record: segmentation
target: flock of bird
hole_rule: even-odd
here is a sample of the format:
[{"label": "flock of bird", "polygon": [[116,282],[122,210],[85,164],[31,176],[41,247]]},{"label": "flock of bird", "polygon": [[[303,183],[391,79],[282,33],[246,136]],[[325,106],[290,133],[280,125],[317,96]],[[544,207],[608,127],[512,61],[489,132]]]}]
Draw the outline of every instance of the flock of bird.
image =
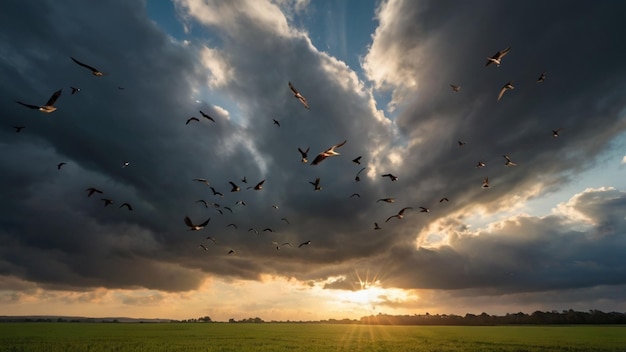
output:
[{"label": "flock of bird", "polygon": [[[51,113],[57,110],[55,104],[63,92],[61,88],[53,93],[46,103],[41,105],[31,104],[17,101],[17,103],[27,108],[40,111],[44,113]],[[318,153],[310,164],[312,166],[318,165],[328,158],[341,155],[337,150],[346,144],[347,139]],[[183,220],[189,231],[199,231],[205,229],[210,221],[210,217],[199,223],[193,221],[189,216],[185,216]],[[486,67],[493,64],[499,67],[503,59],[512,49],[508,47],[487,58]],[[201,199],[196,201],[206,208],[213,207],[223,216],[225,210],[234,213],[231,207]],[[292,83],[288,81],[288,86],[293,96],[303,105],[305,109],[310,110],[309,103],[302,93],[298,91]],[[402,220],[408,211],[415,209],[410,206],[405,206],[396,213],[386,217],[385,224],[393,219]],[[210,188],[213,196],[223,198],[224,194],[213,187],[206,178],[194,178],[192,181],[204,184]],[[89,70],[96,77],[104,76],[103,72],[74,58],[70,57],[73,62],[80,66]],[[497,97],[497,101],[501,100],[506,92],[514,89],[513,81],[508,81],[501,89]],[[296,247],[287,241],[272,241],[271,245],[279,250],[283,247]],[[307,164],[308,160],[309,146],[305,149],[298,147],[301,162]],[[103,191],[94,187],[86,188],[87,198],[95,194],[104,195]],[[253,186],[246,187],[247,190],[261,191],[266,180],[262,179]],[[314,181],[309,181],[315,191],[322,191],[321,180],[318,176]],[[242,187],[232,181],[228,181],[231,187],[230,192],[233,193],[242,191]],[[505,159],[504,166],[511,167],[518,165],[507,155],[502,155]],[[399,177],[391,173],[379,175],[393,182],[397,181]],[[215,123],[215,119],[201,110],[199,112],[203,119]],[[100,198],[106,208],[115,203],[111,198]],[[198,123],[202,120],[197,117],[189,117],[184,124],[188,125],[193,122]],[[380,198],[375,202],[395,203],[395,198]],[[123,202],[119,207],[132,211],[133,207],[129,202]],[[461,90],[461,85],[450,84],[452,91],[458,94]],[[360,182],[360,174],[367,168],[362,166],[355,176],[355,182]],[[537,80],[538,84],[546,80],[546,72],[542,72]],[[490,188],[489,178],[485,177],[482,184],[482,188]],[[301,248],[311,244],[312,240],[307,240],[300,243],[296,248]],[[353,164],[361,165],[362,155],[352,159]],[[237,206],[247,206],[246,202],[242,199],[233,203]],[[81,92],[80,88],[71,86],[71,95]],[[227,255],[238,255],[238,251],[229,247]],[[206,240],[211,241],[215,246],[218,242],[213,236],[206,236]],[[423,213],[429,213],[430,209],[421,205],[418,210]],[[562,128],[552,130],[553,137],[558,137]],[[205,251],[210,251],[205,242],[197,246]],[[13,126],[17,133],[21,132],[26,126]],[[487,165],[482,161],[478,161],[476,168],[482,168]],[[382,230],[378,222],[374,222],[373,230]],[[251,228],[247,231],[259,235],[259,231],[255,228]],[[275,232],[271,227],[265,227],[262,232]],[[57,164],[57,169],[61,170],[66,163],[62,162]],[[226,226],[238,229],[236,223],[230,223]],[[438,201],[441,203],[449,201],[447,197],[443,197]],[[283,216],[280,220],[290,225],[289,220]],[[463,147],[467,144],[459,139],[458,146]],[[359,193],[353,193],[350,198],[361,197]],[[123,161],[122,167],[130,166],[130,162]],[[280,128],[280,122],[273,118],[274,124]],[[247,178],[243,177],[240,182],[248,184]],[[273,208],[279,209],[274,203]],[[121,91],[124,87],[118,87]]]}]

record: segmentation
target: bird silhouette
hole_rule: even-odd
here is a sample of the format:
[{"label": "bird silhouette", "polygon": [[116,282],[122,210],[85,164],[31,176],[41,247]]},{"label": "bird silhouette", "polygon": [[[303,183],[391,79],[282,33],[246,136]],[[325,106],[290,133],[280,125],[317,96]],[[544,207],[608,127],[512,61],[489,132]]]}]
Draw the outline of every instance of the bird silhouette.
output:
[{"label": "bird silhouette", "polygon": [[309,181],[310,184],[314,186],[314,191],[318,191],[322,189],[320,185],[320,177],[316,178],[314,182]]},{"label": "bird silhouette", "polygon": [[88,191],[88,195],[87,196],[89,197],[95,193],[103,194],[104,193],[100,190],[93,187],[89,187],[91,188],[87,188],[86,191]]},{"label": "bird silhouette", "polygon": [[500,66],[502,58],[506,55],[508,54],[511,49],[511,47],[509,47],[500,51],[499,51],[492,56],[487,58],[487,62],[486,62],[485,66],[488,66],[493,63],[494,65],[495,63],[498,68]]},{"label": "bird silhouette", "polygon": [[188,226],[190,231],[196,231],[200,230],[206,226],[209,222],[212,219],[210,218],[209,218],[202,223],[197,225],[194,225],[191,219],[187,216],[184,219],[185,224]]},{"label": "bird silhouette", "polygon": [[57,109],[54,105],[54,104],[61,95],[62,93],[62,89],[57,90],[59,91],[54,92],[45,105],[40,106],[38,105],[27,104],[20,101],[16,102],[21,105],[32,109],[36,109],[45,113],[50,113],[56,111]]},{"label": "bird silhouette", "polygon": [[307,158],[310,147],[307,147],[307,149],[303,151],[302,149],[298,147],[298,151],[300,152],[301,156],[301,162],[303,163],[307,163],[308,161],[308,159]]},{"label": "bird silhouette", "polygon": [[393,175],[394,174],[389,173],[387,174],[380,175],[383,177],[390,177],[388,178],[392,181],[397,181],[398,179],[398,177]]},{"label": "bird silhouette", "polygon": [[75,63],[90,70],[94,76],[103,76],[104,74],[104,73],[91,66],[90,66],[79,61],[72,57],[70,57]]},{"label": "bird silhouette", "polygon": [[235,184],[234,182],[230,181],[229,182],[232,187],[231,190],[231,192],[236,192],[240,191],[240,187]]},{"label": "bird silhouette", "polygon": [[508,90],[514,90],[513,81],[509,81],[502,87],[499,93],[497,100],[498,101],[503,97],[504,93]]},{"label": "bird silhouette", "polygon": [[317,165],[328,157],[335,156],[339,155],[340,154],[334,150],[346,144],[347,140],[344,140],[344,141],[336,145],[331,146],[331,147],[324,151],[318,154],[314,160],[313,161],[311,165]]},{"label": "bird silhouette", "polygon": [[412,209],[412,207],[404,207],[406,208],[402,208],[396,215],[393,215],[387,218],[385,222],[387,222],[394,217],[399,219],[403,219],[404,215],[404,212],[409,209]]},{"label": "bird silhouette", "polygon": [[202,116],[207,119],[213,122],[215,122],[215,121],[212,117],[200,110],[201,111],[199,111]]},{"label": "bird silhouette", "polygon": [[290,89],[291,89],[294,94],[294,97],[298,99],[303,105],[306,109],[310,109],[309,105],[305,97],[293,86],[291,82],[288,83]]},{"label": "bird silhouette", "polygon": [[199,121],[199,119],[195,117],[191,117],[186,120],[186,125],[190,123],[192,121],[200,122]]}]

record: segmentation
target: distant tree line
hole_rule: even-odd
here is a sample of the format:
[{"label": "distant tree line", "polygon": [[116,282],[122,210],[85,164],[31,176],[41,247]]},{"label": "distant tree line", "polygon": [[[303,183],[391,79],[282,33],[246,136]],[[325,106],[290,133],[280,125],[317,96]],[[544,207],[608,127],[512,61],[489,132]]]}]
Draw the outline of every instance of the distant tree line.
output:
[{"label": "distant tree line", "polygon": [[468,313],[464,316],[441,314],[431,315],[427,313],[422,315],[393,315],[381,314],[368,316],[360,318],[359,323],[364,324],[399,325],[508,325],[525,324],[529,325],[564,324],[626,324],[626,313],[612,312],[607,313],[597,310],[591,310],[587,312],[578,311],[570,310],[544,312],[540,311],[536,311],[531,314],[526,314],[521,312],[512,314],[508,313],[503,316],[490,315],[484,312],[478,315]]},{"label": "distant tree line", "polygon": [[[554,310],[549,312],[536,311],[531,314],[519,313],[508,313],[502,316],[492,315],[483,312],[479,315],[468,313],[463,316],[458,315],[438,314],[390,315],[380,313],[376,315],[365,316],[358,319],[332,319],[316,321],[271,321],[271,323],[305,323],[344,324],[408,325],[509,325],[524,324],[528,325],[569,324],[626,324],[626,313],[612,312],[606,313],[599,310],[592,310],[584,312],[570,309],[559,312]],[[0,322],[38,322],[61,323],[104,323],[135,322],[143,323],[147,322],[156,323],[162,322],[179,323],[213,323],[212,319],[208,316],[183,320],[165,320],[157,319],[145,320],[126,318],[115,319],[63,317],[24,317],[0,316]],[[262,318],[255,317],[238,320],[230,318],[227,323],[266,323]]]},{"label": "distant tree line", "polygon": [[248,318],[240,320],[238,320],[238,321],[233,318],[230,318],[228,322],[231,323],[264,323],[264,320],[258,317],[254,317],[256,318]]}]

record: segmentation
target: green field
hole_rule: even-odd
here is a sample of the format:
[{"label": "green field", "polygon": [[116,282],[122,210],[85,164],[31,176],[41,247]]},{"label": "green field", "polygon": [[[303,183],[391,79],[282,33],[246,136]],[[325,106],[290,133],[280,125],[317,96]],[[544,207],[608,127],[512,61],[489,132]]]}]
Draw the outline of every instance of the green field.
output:
[{"label": "green field", "polygon": [[309,351],[410,351],[414,352],[473,351],[497,351],[501,352],[552,351],[584,352],[591,351],[626,351],[626,326],[506,326],[484,327],[340,325],[326,324],[268,324],[188,323],[168,323],[150,324],[128,323],[107,324],[103,323],[1,323],[0,328],[0,351],[57,351],[61,352],[84,351],[144,351],[148,352],[167,351]]}]

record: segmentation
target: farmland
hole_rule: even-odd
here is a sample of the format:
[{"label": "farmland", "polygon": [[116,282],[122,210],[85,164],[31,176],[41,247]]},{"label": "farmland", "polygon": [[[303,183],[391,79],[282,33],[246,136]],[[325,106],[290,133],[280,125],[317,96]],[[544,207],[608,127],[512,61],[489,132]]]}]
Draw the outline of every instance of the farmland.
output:
[{"label": "farmland", "polygon": [[61,352],[84,351],[253,351],[374,351],[512,351],[519,352],[542,351],[626,351],[626,326],[502,326],[480,327],[438,326],[395,326],[269,323],[265,324],[189,323],[160,323],[156,324],[122,323],[115,324],[93,323],[1,323],[0,328],[0,351],[57,351]]}]

